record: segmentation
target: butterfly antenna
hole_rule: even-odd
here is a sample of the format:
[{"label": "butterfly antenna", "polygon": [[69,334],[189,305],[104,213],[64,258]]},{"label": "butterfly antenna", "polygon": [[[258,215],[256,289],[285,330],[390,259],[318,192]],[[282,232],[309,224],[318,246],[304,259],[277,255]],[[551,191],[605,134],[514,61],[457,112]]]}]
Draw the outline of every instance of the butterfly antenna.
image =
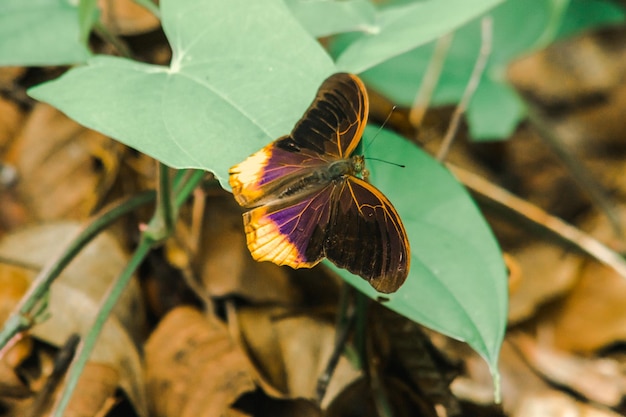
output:
[{"label": "butterfly antenna", "polygon": [[398,106],[394,105],[384,121],[379,128],[376,133],[365,147],[364,151],[362,152],[366,153],[365,152],[370,146],[387,123],[391,116],[394,111],[395,111],[397,107]]},{"label": "butterfly antenna", "polygon": [[405,165],[377,158],[366,157],[365,160],[376,161],[392,165],[398,167],[403,168],[407,167]]}]

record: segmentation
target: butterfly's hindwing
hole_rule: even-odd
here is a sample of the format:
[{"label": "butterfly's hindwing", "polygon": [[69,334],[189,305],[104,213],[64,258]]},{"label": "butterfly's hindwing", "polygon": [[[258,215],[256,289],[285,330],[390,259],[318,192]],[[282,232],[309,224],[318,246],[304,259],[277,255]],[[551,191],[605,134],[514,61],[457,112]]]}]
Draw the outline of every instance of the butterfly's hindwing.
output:
[{"label": "butterfly's hindwing", "polygon": [[320,190],[293,204],[282,204],[278,202],[254,209],[244,214],[244,222],[248,246],[254,259],[260,261],[271,261],[280,265],[287,265],[294,268],[311,267],[318,263],[324,256],[324,239],[330,217],[331,206],[330,202],[333,186],[329,185]]},{"label": "butterfly's hindwing", "polygon": [[325,256],[338,266],[366,279],[379,291],[387,293],[396,291],[407,277],[410,265],[409,242],[404,228],[394,207],[382,193],[370,184],[358,178],[350,176],[335,192],[332,198],[334,205],[327,231],[328,237],[325,247]]}]

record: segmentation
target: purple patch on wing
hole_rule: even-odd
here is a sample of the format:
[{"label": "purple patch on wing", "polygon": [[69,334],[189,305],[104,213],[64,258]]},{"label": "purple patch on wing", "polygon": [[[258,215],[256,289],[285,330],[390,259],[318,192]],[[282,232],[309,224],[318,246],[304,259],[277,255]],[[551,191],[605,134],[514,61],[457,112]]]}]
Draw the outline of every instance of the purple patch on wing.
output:
[{"label": "purple patch on wing", "polygon": [[315,262],[323,257],[323,236],[326,232],[329,221],[331,209],[331,194],[334,187],[332,184],[323,189],[307,197],[295,204],[267,214],[267,215],[278,228],[281,234],[287,237],[290,243],[295,246],[304,262]]},{"label": "purple patch on wing", "polygon": [[259,186],[262,186],[279,178],[283,178],[297,174],[303,175],[307,172],[316,167],[329,163],[318,156],[307,155],[305,152],[291,152],[280,148],[274,145],[271,151],[271,155],[267,162],[262,175],[259,181]]}]

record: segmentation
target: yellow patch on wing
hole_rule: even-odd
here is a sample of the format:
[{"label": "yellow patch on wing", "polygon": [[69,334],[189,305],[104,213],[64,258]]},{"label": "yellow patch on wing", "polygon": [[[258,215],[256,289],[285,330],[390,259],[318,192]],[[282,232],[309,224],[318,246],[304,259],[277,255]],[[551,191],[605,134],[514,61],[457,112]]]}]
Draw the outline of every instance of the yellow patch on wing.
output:
[{"label": "yellow patch on wing", "polygon": [[261,207],[248,212],[243,215],[248,248],[253,257],[256,261],[269,261],[279,265],[285,265],[295,268],[312,268],[316,263],[306,262],[303,255],[294,244],[289,241],[288,236],[281,233],[277,224],[266,215],[267,211],[265,208]]},{"label": "yellow patch on wing", "polygon": [[272,154],[271,147],[268,146],[258,151],[242,162],[229,169],[229,184],[231,185],[235,199],[242,206],[246,207],[251,202],[255,201],[262,196],[262,192],[259,186],[265,168]]}]

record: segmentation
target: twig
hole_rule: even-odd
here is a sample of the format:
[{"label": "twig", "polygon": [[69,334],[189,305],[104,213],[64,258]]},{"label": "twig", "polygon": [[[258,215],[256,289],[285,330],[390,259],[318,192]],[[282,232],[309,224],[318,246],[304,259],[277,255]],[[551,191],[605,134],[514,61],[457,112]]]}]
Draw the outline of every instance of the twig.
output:
[{"label": "twig", "polygon": [[458,130],[458,127],[462,116],[465,112],[473,95],[477,88],[481,79],[489,57],[491,53],[492,41],[492,18],[486,15],[481,21],[481,47],[471,75],[462,97],[454,112],[452,119],[437,155],[437,160],[441,162],[445,160]]},{"label": "twig", "polygon": [[433,55],[426,70],[409,114],[409,122],[415,127],[419,127],[422,123],[427,110],[430,104],[432,96],[438,84],[449,48],[454,37],[454,33],[452,32],[439,38],[437,41]]},{"label": "twig", "polygon": [[45,299],[52,283],[81,250],[89,242],[103,230],[122,216],[155,199],[155,192],[146,192],[107,207],[95,216],[92,221],[85,226],[63,251],[61,256],[52,260],[42,269],[14,311],[5,323],[0,334],[0,348],[4,346],[18,333],[30,327],[38,318],[32,317],[33,313],[39,310],[41,300]]},{"label": "twig", "polygon": [[[142,237],[138,246],[130,260],[115,282],[109,289],[103,298],[94,323],[80,345],[66,378],[66,384],[59,399],[56,403],[52,413],[53,417],[62,417],[64,412],[75,389],[79,378],[93,349],[102,329],[119,298],[136,270],[152,248],[158,241],[153,240],[153,236],[164,237],[158,232],[153,234],[150,230],[142,232]],[[185,183],[181,185],[176,181],[180,176],[176,177],[173,185],[173,189],[180,191],[174,195],[172,213],[177,213],[180,207],[205,175],[204,171],[192,170],[192,174],[185,178]],[[157,220],[153,219],[149,224],[159,227],[169,221]],[[158,192],[170,194],[171,189],[162,189]],[[166,181],[161,184],[169,188],[170,182]],[[160,216],[164,211],[156,210]]]},{"label": "twig", "polygon": [[510,213],[529,221],[581,250],[614,270],[626,279],[626,261],[617,253],[586,233],[558,218],[549,214],[540,208],[512,194],[506,190],[493,184],[477,175],[448,163],[447,166],[461,182],[480,198],[505,209]]},{"label": "twig", "polygon": [[89,331],[79,346],[66,378],[66,383],[61,396],[55,404],[52,415],[56,417],[62,417],[74,391],[84,368],[98,339],[99,334],[107,321],[110,314],[134,273],[152,248],[154,242],[148,239],[142,239],[138,247],[135,251],[132,257],[116,281],[114,285],[110,287],[104,297],[95,320]]},{"label": "twig", "polygon": [[341,356],[345,349],[346,343],[354,327],[356,320],[356,313],[354,307],[350,307],[350,299],[353,291],[345,282],[342,286],[340,298],[340,306],[336,326],[336,330],[334,348],[325,369],[319,377],[317,382],[316,393],[318,404],[321,404],[324,397],[333,374]]}]

